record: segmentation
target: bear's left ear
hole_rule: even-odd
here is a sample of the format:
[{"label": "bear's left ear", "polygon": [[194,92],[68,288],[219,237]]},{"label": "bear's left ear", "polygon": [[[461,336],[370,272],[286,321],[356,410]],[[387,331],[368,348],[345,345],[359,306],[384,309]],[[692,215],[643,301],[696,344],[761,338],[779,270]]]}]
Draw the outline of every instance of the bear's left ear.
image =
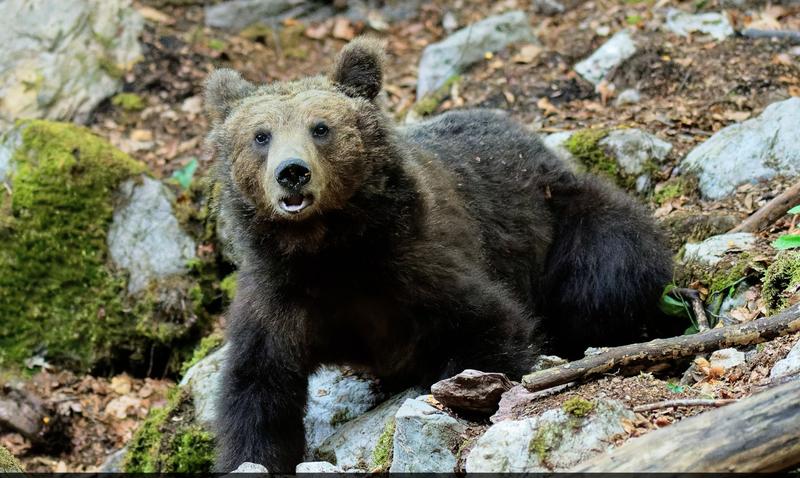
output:
[{"label": "bear's left ear", "polygon": [[205,83],[204,100],[205,98],[205,107],[208,117],[212,122],[223,121],[228,115],[233,107],[237,102],[250,94],[254,90],[255,86],[251,83],[243,79],[239,73],[233,70],[227,69],[217,69],[210,74]]},{"label": "bear's left ear", "polygon": [[385,51],[384,42],[375,38],[359,37],[350,42],[340,53],[336,61],[334,69],[331,75],[331,80],[347,95],[353,97],[361,97],[371,100],[375,98],[382,88],[383,72],[383,65],[385,57]]}]

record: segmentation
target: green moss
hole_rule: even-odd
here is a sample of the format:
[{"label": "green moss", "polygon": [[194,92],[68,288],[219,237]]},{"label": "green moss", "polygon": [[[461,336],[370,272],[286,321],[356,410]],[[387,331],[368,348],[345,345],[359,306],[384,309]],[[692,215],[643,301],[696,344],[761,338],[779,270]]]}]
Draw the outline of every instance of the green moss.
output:
[{"label": "green moss", "polygon": [[5,447],[0,446],[0,473],[10,473],[23,472],[22,468],[20,464],[9,451],[4,448]]},{"label": "green moss", "polygon": [[380,436],[372,453],[373,472],[387,472],[392,462],[393,448],[393,444],[395,428],[395,420],[392,416],[387,422],[383,431]]},{"label": "green moss", "polygon": [[225,50],[226,46],[227,46],[225,42],[222,40],[214,38],[208,40],[208,47],[213,50],[217,51],[221,51]]},{"label": "green moss", "polygon": [[112,98],[112,104],[123,109],[124,111],[131,112],[142,111],[146,105],[142,97],[133,93],[119,93]]},{"label": "green moss", "polygon": [[237,284],[237,275],[235,272],[228,275],[224,278],[220,284],[221,289],[225,294],[229,301],[232,301],[235,296],[236,292]]},{"label": "green moss", "polygon": [[584,418],[593,411],[595,406],[593,402],[579,397],[573,397],[563,403],[562,407],[565,412],[575,417]]},{"label": "green moss", "polygon": [[589,171],[598,174],[602,174],[616,181],[620,178],[620,169],[615,159],[609,156],[599,142],[608,135],[608,130],[604,129],[588,129],[573,133],[568,140],[564,143],[564,147]]},{"label": "green moss", "polygon": [[181,376],[185,375],[189,369],[201,360],[217,349],[222,345],[224,339],[222,333],[216,332],[202,339],[192,354],[191,358],[186,361],[181,365],[180,372]]},{"label": "green moss", "polygon": [[168,402],[164,407],[152,409],[146,419],[138,429],[128,445],[128,452],[123,463],[123,470],[128,473],[209,473],[213,464],[214,454],[214,442],[213,435],[194,423],[193,408],[190,395],[186,392],[179,389],[173,389]]},{"label": "green moss", "polygon": [[737,256],[736,260],[731,262],[727,262],[722,266],[717,268],[705,279],[711,293],[716,293],[725,291],[746,277],[750,264],[751,254],[744,252]]},{"label": "green moss", "polygon": [[128,297],[126,276],[116,272],[110,264],[106,238],[113,214],[115,192],[122,181],[146,172],[145,167],[86,129],[72,124],[41,121],[20,123],[22,140],[12,159],[16,169],[10,179],[12,193],[0,191],[0,296],[0,366],[19,366],[31,355],[44,354],[49,361],[78,370],[141,367],[137,372],[164,373],[163,364],[180,363],[172,358],[191,351],[193,334],[199,335],[209,323],[202,310],[183,293],[191,287],[192,278],[179,277],[151,286],[134,299]]},{"label": "green moss", "polygon": [[529,443],[528,447],[529,453],[534,453],[542,464],[546,465],[550,451],[556,448],[561,442],[563,438],[563,432],[562,428],[555,424],[547,423],[538,427],[535,435]]},{"label": "green moss", "polygon": [[115,79],[121,79],[124,75],[124,71],[115,61],[107,57],[103,57],[98,60],[98,65],[100,69],[104,71],[111,77]]},{"label": "green moss", "polygon": [[670,200],[686,195],[690,190],[690,185],[688,180],[682,176],[677,178],[673,178],[669,180],[661,187],[656,190],[653,195],[653,201],[660,206]]},{"label": "green moss", "polygon": [[778,255],[775,260],[767,269],[763,276],[762,296],[767,307],[770,313],[775,313],[780,311],[790,305],[789,300],[795,293],[795,290],[800,283],[800,253],[796,252],[783,252]]},{"label": "green moss", "polygon": [[413,111],[420,116],[427,116],[433,114],[444,100],[448,98],[453,85],[461,81],[461,76],[457,75],[453,75],[445,81],[445,83],[434,91],[427,94],[417,102],[416,102],[412,108]]}]

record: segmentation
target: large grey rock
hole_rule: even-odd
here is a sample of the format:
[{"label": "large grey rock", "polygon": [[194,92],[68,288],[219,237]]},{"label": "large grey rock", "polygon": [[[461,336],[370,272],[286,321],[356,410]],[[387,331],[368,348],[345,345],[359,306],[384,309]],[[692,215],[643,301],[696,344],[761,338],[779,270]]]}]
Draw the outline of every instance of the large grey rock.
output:
[{"label": "large grey rock", "polygon": [[461,72],[467,67],[483,58],[486,52],[498,52],[512,43],[523,42],[531,43],[537,41],[526,14],[521,11],[511,11],[504,14],[490,17],[461,29],[440,42],[428,45],[425,49],[420,60],[417,87],[417,100],[443,85],[448,78]]},{"label": "large grey rock", "polygon": [[339,427],[348,421],[361,415],[375,406],[378,402],[380,397],[375,388],[375,382],[369,378],[362,375],[348,373],[344,375],[341,369],[332,367],[323,367],[309,378],[307,414],[304,418],[307,446],[309,456]]},{"label": "large grey rock", "polygon": [[205,7],[205,24],[211,27],[238,30],[255,23],[271,23],[287,15],[296,17],[300,13],[305,12],[304,4],[313,3],[300,0],[232,0]]},{"label": "large grey rock", "polygon": [[13,128],[6,132],[0,139],[0,183],[4,183],[6,180],[14,170],[14,166],[12,159],[14,152],[18,149],[22,142],[22,138],[20,128]]},{"label": "large grey rock", "polygon": [[634,413],[615,400],[595,400],[595,410],[586,417],[577,417],[561,409],[549,410],[536,417],[518,421],[503,421],[495,424],[480,438],[467,457],[466,464],[466,473],[533,472],[547,472],[567,469],[586,459],[611,447],[611,437],[625,432],[621,420],[634,418]]},{"label": "large grey rock", "polygon": [[635,89],[629,88],[621,92],[617,97],[615,101],[615,106],[623,106],[635,104],[639,103],[641,100],[641,93]]},{"label": "large grey rock", "polygon": [[99,473],[124,473],[123,464],[128,451],[128,447],[124,447],[107,456],[104,462],[100,466],[98,470]]},{"label": "large grey rock", "polygon": [[742,250],[750,250],[755,243],[757,238],[753,233],[731,233],[713,236],[699,243],[686,243],[683,259],[684,262],[695,262],[706,265],[714,265],[721,261],[726,252],[733,249]]},{"label": "large grey rock", "polygon": [[457,462],[456,451],[466,431],[466,426],[461,422],[426,402],[424,396],[417,399],[407,399],[396,413],[392,463],[389,471],[393,473],[412,473],[416,472],[435,473],[453,473]]},{"label": "large grey rock", "polygon": [[770,378],[775,379],[800,374],[800,341],[797,341],[785,358],[775,363],[770,372]]},{"label": "large grey rock", "polygon": [[667,11],[665,27],[670,31],[684,37],[688,36],[692,33],[700,33],[708,35],[717,40],[722,40],[734,34],[734,31],[725,13],[709,12],[693,14],[674,9],[670,9]]},{"label": "large grey rock", "polygon": [[[309,378],[307,411],[304,420],[308,453],[310,458],[322,442],[348,421],[364,413],[377,403],[379,396],[375,393],[373,381],[363,376],[345,372],[341,369],[330,367],[323,367]],[[195,409],[197,423],[211,429],[216,418],[216,401],[221,391],[221,373],[230,346],[226,344],[198,362],[187,371],[178,385],[191,393]]]},{"label": "large grey rock", "polygon": [[372,464],[373,452],[380,436],[384,431],[388,422],[393,419],[397,411],[406,399],[418,396],[421,390],[411,389],[395,396],[368,412],[344,424],[322,443],[315,453],[316,458],[328,461],[345,470],[368,470]]},{"label": "large grey rock", "polygon": [[226,344],[199,361],[189,369],[179,383],[180,387],[188,390],[192,396],[195,410],[195,419],[200,424],[211,429],[216,419],[216,401],[221,391],[221,373],[230,346]]},{"label": "large grey rock", "polygon": [[0,2],[0,82],[0,131],[9,127],[15,120],[37,118],[85,122],[94,108],[103,100],[118,91],[121,86],[118,72],[128,68],[142,56],[138,38],[143,26],[142,18],[131,6],[131,0],[5,0]]},{"label": "large grey rock", "polygon": [[245,462],[241,464],[234,470],[230,473],[244,473],[251,474],[268,473],[268,469],[262,465],[250,462]]},{"label": "large grey rock", "polygon": [[637,50],[636,43],[628,30],[621,30],[608,40],[590,56],[584,60],[576,64],[574,68],[580,75],[588,81],[596,85],[600,83],[611,70],[635,54]]},{"label": "large grey rock", "polygon": [[663,162],[671,150],[673,145],[647,132],[637,129],[618,129],[610,132],[599,142],[616,160],[623,174],[637,178],[637,190],[641,192],[648,188],[650,177],[647,170],[651,165]]},{"label": "large grey rock", "polygon": [[769,105],[760,116],[722,129],[707,140],[692,150],[682,162],[682,167],[687,171],[697,174],[701,193],[708,198],[719,199],[733,192],[738,185],[749,182],[754,182],[780,175],[792,177],[800,174],[800,130],[797,126],[800,122],[800,98],[795,97]]},{"label": "large grey rock", "polygon": [[120,202],[114,211],[113,220],[107,239],[110,255],[115,264],[130,273],[128,288],[129,293],[134,294],[146,288],[151,281],[187,272],[187,262],[195,257],[195,241],[181,229],[180,225],[172,210],[171,195],[165,186],[156,180],[142,175],[139,181],[129,180],[122,184],[120,191]]},{"label": "large grey rock", "polygon": [[542,141],[548,149],[549,149],[573,170],[578,170],[578,163],[576,159],[564,145],[575,132],[570,131],[562,131],[542,136]]}]

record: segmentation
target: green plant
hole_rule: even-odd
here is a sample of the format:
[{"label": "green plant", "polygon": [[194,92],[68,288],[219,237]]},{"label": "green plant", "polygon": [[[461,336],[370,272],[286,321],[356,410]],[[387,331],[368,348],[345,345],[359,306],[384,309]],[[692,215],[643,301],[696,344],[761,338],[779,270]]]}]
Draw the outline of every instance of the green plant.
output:
[{"label": "green plant", "polygon": [[[786,234],[781,236],[771,244],[778,250],[783,250],[792,249],[800,247],[800,234]],[[789,214],[795,215],[800,214],[800,205],[796,205],[787,211],[788,215]]]},{"label": "green plant", "polygon": [[660,310],[665,314],[672,317],[687,318],[691,325],[683,332],[686,335],[697,333],[699,330],[696,320],[687,302],[679,295],[673,293],[676,288],[675,284],[668,284],[662,293],[658,306]]}]

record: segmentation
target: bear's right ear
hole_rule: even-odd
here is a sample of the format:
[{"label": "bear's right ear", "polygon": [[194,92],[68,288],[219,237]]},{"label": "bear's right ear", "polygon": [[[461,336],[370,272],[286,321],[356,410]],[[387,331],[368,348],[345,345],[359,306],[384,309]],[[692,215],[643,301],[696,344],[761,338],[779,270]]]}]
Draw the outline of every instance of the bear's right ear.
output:
[{"label": "bear's right ear", "polygon": [[236,102],[247,96],[254,90],[255,86],[251,83],[243,79],[239,73],[230,69],[217,69],[210,74],[205,83],[205,107],[208,117],[212,122],[223,121],[228,115]]},{"label": "bear's right ear", "polygon": [[355,39],[343,48],[337,59],[330,79],[347,95],[353,97],[362,97],[372,101],[379,93],[382,87],[383,73],[383,65],[385,57],[385,50],[384,43],[376,38],[360,37]]}]

